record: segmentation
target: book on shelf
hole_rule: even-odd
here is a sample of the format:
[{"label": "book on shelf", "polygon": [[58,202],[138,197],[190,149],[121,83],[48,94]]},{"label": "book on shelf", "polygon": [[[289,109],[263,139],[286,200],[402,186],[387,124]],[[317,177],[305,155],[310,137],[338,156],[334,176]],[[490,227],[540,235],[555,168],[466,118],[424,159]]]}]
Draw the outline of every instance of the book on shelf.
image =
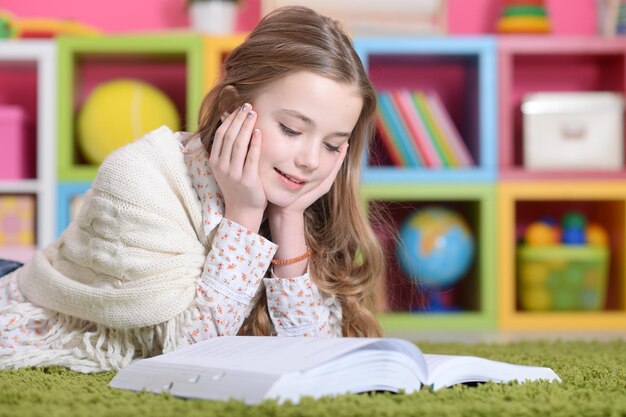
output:
[{"label": "book on shelf", "polygon": [[248,404],[257,404],[266,399],[297,402],[304,396],[315,398],[353,393],[362,393],[383,391],[412,393],[425,387],[436,390],[458,384],[488,382],[561,381],[556,372],[544,367],[519,365],[468,356],[438,355],[423,354],[416,345],[406,340],[390,338],[333,338],[234,336],[211,338],[169,353],[146,359],[137,360],[117,373],[110,383],[113,388],[160,393],[166,392],[178,397],[217,400],[241,400]]},{"label": "book on shelf", "polygon": [[380,117],[376,117],[376,128],[381,142],[386,151],[389,156],[391,161],[394,166],[405,166],[406,164],[396,143],[393,138],[390,134]]},{"label": "book on shelf", "polygon": [[378,100],[379,104],[378,108],[383,127],[396,144],[405,162],[405,166],[412,167],[419,167],[423,165],[422,160],[408,136],[409,134],[405,124],[399,116],[392,100],[389,92],[382,92],[378,94]]},{"label": "book on shelf", "polygon": [[429,139],[426,131],[413,106],[410,92],[407,90],[392,90],[390,93],[394,104],[400,116],[405,122],[409,133],[409,137],[413,142],[424,161],[424,165],[428,167],[438,168],[442,166],[441,159],[438,154],[432,143]]},{"label": "book on shelf", "polygon": [[457,166],[457,161],[446,140],[441,134],[439,129],[432,115],[427,101],[422,91],[418,91],[413,94],[414,101],[419,114],[428,132],[432,142],[436,143],[444,162],[444,166],[453,168]]},{"label": "book on shelf", "polygon": [[429,104],[433,117],[438,125],[442,135],[446,139],[458,161],[460,167],[467,167],[475,165],[473,158],[445,107],[439,95],[434,91],[426,91],[425,96],[426,100]]},{"label": "book on shelf", "polygon": [[472,156],[438,94],[434,91],[411,91],[404,88],[378,92],[378,103],[377,124],[379,135],[384,147],[387,151],[393,164],[397,166],[436,168],[460,168],[475,165]]}]

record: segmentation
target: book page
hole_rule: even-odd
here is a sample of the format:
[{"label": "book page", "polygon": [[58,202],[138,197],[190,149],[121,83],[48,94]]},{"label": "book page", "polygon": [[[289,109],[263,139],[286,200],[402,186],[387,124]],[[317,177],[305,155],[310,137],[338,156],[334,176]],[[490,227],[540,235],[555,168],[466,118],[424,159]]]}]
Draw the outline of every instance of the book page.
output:
[{"label": "book page", "polygon": [[426,354],[424,355],[428,368],[428,383],[434,390],[462,383],[479,382],[507,382],[516,380],[521,383],[536,380],[561,381],[557,374],[550,368],[514,364],[490,360],[483,358],[468,356],[440,355]]},{"label": "book page", "polygon": [[366,346],[375,344],[381,339],[371,338],[322,338],[288,337],[234,336],[232,337],[219,337],[206,340],[165,355],[158,356],[147,360],[161,363],[176,364],[192,364],[197,367],[219,368],[226,370],[238,370],[274,374],[282,374],[310,369],[320,364]]}]

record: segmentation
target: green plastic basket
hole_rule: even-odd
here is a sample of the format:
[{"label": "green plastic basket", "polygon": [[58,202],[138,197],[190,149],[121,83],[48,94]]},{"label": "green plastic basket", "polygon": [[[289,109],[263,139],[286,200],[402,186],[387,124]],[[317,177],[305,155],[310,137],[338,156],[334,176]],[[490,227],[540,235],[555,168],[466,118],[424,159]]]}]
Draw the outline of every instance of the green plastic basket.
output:
[{"label": "green plastic basket", "polygon": [[605,303],[609,260],[609,247],[582,245],[527,246],[521,245],[517,250],[517,264],[518,268],[517,285],[518,303],[522,310],[529,311],[561,311],[584,310],[599,310],[603,308]]}]

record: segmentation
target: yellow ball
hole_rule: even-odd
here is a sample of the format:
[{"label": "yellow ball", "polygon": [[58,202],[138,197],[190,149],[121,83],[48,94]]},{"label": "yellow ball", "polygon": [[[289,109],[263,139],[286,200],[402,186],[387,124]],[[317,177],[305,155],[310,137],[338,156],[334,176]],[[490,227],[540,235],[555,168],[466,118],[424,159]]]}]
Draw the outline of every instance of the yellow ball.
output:
[{"label": "yellow ball", "polygon": [[180,130],[180,122],[177,108],[168,96],[157,88],[145,82],[131,79],[116,79],[99,84],[89,96],[85,102],[78,116],[78,124],[77,129],[79,146],[88,162],[99,165],[113,151],[129,143],[156,128],[165,125],[175,131]]},{"label": "yellow ball", "polygon": [[608,235],[606,231],[603,227],[599,225],[594,223],[590,223],[587,227],[586,232],[586,239],[588,244],[592,245],[603,246],[607,246],[609,242]]},{"label": "yellow ball", "polygon": [[532,222],[527,228],[525,232],[524,239],[527,245],[538,246],[552,245],[558,243],[556,240],[557,236],[553,227],[545,223],[541,222]]}]

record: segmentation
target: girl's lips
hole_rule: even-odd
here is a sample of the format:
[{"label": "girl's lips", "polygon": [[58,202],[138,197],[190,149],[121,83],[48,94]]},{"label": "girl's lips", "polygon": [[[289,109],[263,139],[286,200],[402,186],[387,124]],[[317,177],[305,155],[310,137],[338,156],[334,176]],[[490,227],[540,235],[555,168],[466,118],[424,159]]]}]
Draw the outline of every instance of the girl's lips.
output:
[{"label": "girl's lips", "polygon": [[300,190],[306,183],[306,181],[301,179],[297,177],[294,177],[279,170],[279,169],[275,168],[275,170],[279,175],[282,182],[289,188],[295,190]]}]

